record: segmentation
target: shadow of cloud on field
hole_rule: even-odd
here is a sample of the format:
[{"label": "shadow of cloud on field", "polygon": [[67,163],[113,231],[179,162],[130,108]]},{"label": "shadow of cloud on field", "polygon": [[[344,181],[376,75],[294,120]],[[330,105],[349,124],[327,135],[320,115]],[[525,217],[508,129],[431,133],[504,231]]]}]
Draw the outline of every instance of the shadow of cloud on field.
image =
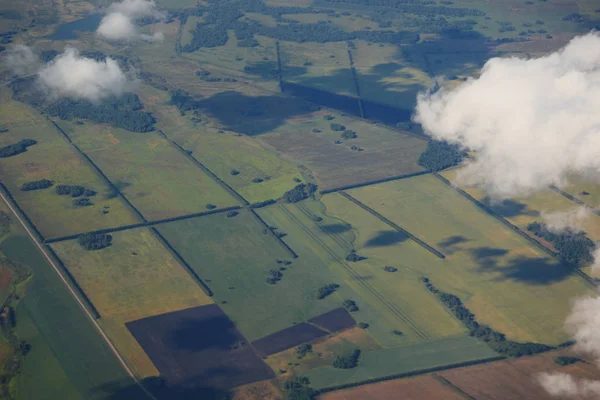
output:
[{"label": "shadow of cloud on field", "polygon": [[507,218],[514,217],[522,215],[536,217],[540,216],[540,212],[533,210],[527,210],[528,206],[526,204],[510,199],[506,199],[499,202],[494,202],[488,196],[482,200],[482,203],[488,207],[493,211],[503,217]]},{"label": "shadow of cloud on field", "polygon": [[497,281],[504,281],[508,280],[525,283],[531,285],[546,285],[562,281],[566,279],[575,272],[574,269],[548,258],[536,258],[516,257],[510,260],[506,265],[498,266],[496,258],[500,256],[490,256],[482,259],[478,267],[480,272],[497,272],[499,276],[494,279]]},{"label": "shadow of cloud on field", "polygon": [[469,241],[470,240],[463,236],[458,235],[449,237],[438,243],[438,245],[445,248],[453,246],[464,243],[469,242]]},{"label": "shadow of cloud on field", "polygon": [[340,224],[335,224],[321,225],[320,228],[323,231],[330,234],[338,234],[347,232],[351,230],[352,229],[351,225],[339,223]]},{"label": "shadow of cloud on field", "polygon": [[368,240],[364,245],[364,247],[371,247],[390,246],[396,244],[401,243],[409,239],[409,237],[402,233],[397,231],[379,231]]},{"label": "shadow of cloud on field", "polygon": [[505,249],[488,247],[481,247],[473,249],[469,250],[469,251],[474,259],[479,265],[481,267],[491,268],[497,265],[498,258],[502,257],[509,253],[509,251]]},{"label": "shadow of cloud on field", "polygon": [[211,115],[222,123],[224,129],[255,136],[269,132],[284,124],[288,118],[308,114],[320,108],[299,99],[274,95],[270,96],[248,96],[236,91],[225,91],[197,102],[200,109]]}]

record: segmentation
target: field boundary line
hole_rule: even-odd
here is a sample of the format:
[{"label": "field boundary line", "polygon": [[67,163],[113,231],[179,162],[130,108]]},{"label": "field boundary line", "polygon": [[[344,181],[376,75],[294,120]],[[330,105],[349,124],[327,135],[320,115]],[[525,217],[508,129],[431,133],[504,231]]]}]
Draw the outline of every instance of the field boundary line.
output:
[{"label": "field boundary line", "polygon": [[383,222],[397,231],[405,235],[434,255],[441,259],[445,259],[445,255],[422,240],[418,238],[409,232],[385,217],[376,211],[353,197],[347,193],[343,191],[339,191],[338,193],[358,206],[371,214]]},{"label": "field boundary line", "polygon": [[0,196],[7,205],[23,227],[28,235],[42,254],[52,267],[78,304],[92,323],[124,369],[132,379],[136,385],[140,387],[145,394],[152,399],[157,400],[141,383],[134,374],[111,341],[102,329],[94,317],[89,311],[60,271],[43,246],[32,233],[27,225],[11,204],[2,191],[0,191]]},{"label": "field boundary line", "polygon": [[158,134],[174,146],[184,155],[198,167],[206,174],[210,176],[214,180],[233,197],[240,202],[245,206],[249,206],[250,202],[246,200],[246,199],[230,186],[226,183],[217,175],[210,170],[207,166],[176,142],[168,137],[161,129],[157,129]]},{"label": "field boundary line", "polygon": [[562,190],[554,185],[549,185],[549,188],[578,205],[583,207],[594,214],[600,216],[600,211],[597,210],[585,203],[580,199]]},{"label": "field boundary line", "polygon": [[190,265],[183,257],[158,230],[154,227],[150,227],[149,229],[161,244],[178,262],[186,271],[198,285],[201,289],[208,297],[212,297],[214,293],[210,288],[199,276],[196,272]]},{"label": "field boundary line", "polygon": [[349,42],[347,42],[347,50],[352,77],[355,88],[355,93],[357,97],[357,101],[359,109],[360,117],[364,119],[365,115],[363,106],[359,83],[357,77],[356,70],[354,66],[354,62]]},{"label": "field boundary line", "polygon": [[430,174],[432,171],[426,170],[412,173],[394,176],[355,184],[328,189],[325,189],[318,192],[322,195],[332,193],[358,188],[384,183],[391,181],[400,180],[422,175]]},{"label": "field boundary line", "polygon": [[470,395],[458,386],[454,385],[451,381],[444,377],[436,373],[432,373],[432,377],[440,382],[454,392],[468,400],[477,400],[476,398]]},{"label": "field boundary line", "polygon": [[368,283],[361,279],[359,274],[347,263],[342,260],[322,239],[318,237],[290,211],[283,206],[279,208],[292,222],[296,223],[299,227],[309,238],[317,243],[336,262],[352,276],[354,280],[373,296],[397,318],[408,325],[409,328],[414,331],[417,336],[422,339],[426,339],[430,338],[429,333],[415,322],[403,310],[387,299],[375,288]]},{"label": "field boundary line", "polygon": [[129,207],[136,215],[136,216],[144,222],[147,222],[147,220],[143,215],[116,186],[93,161],[93,160],[74,143],[70,137],[55,121],[51,119],[46,115],[45,117],[49,122],[53,124],[56,128],[73,148],[89,163],[96,172],[115,193],[117,193],[121,198]]},{"label": "field boundary line", "polygon": [[[528,241],[530,244],[556,259],[558,259],[558,253],[555,252],[549,249],[533,237],[529,235],[520,228],[492,210],[492,209],[481,202],[460,188],[454,185],[444,177],[434,172],[433,175],[445,184],[470,201],[482,210]],[[589,284],[595,288],[599,287],[598,286],[593,278],[584,273],[578,268],[574,267],[570,267],[560,260],[558,260],[562,267],[574,272]]]},{"label": "field boundary line", "polygon": [[253,209],[249,209],[249,212],[254,216],[257,221],[265,227],[270,235],[275,238],[278,243],[288,252],[293,256],[291,257],[295,259],[299,258],[299,257],[295,251],[284,241],[280,238],[275,235],[270,229],[270,225],[268,225],[264,219]]},{"label": "field boundary line", "polygon": [[146,227],[150,227],[167,223],[176,222],[182,220],[195,218],[209,215],[218,214],[241,209],[242,207],[238,205],[225,208],[212,210],[196,213],[188,214],[180,216],[145,222],[135,224],[125,225],[119,227],[109,228],[93,231],[85,232],[53,238],[45,239],[43,243],[47,244],[76,239],[78,237],[83,234],[90,234],[111,233]]},{"label": "field boundary line", "polygon": [[396,374],[378,378],[372,378],[361,381],[323,388],[317,392],[324,393],[375,383],[426,374],[430,373],[463,367],[481,364],[506,359],[502,356],[494,356],[485,358],[462,362],[449,364],[440,366],[417,370]]}]

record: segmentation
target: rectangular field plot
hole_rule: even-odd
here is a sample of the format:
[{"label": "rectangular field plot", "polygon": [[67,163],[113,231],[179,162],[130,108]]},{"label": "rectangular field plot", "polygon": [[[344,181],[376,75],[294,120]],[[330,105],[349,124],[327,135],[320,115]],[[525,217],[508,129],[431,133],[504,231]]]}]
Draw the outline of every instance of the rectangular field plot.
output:
[{"label": "rectangular field plot", "polygon": [[[340,306],[344,299],[336,293],[319,301],[315,294],[319,287],[335,281],[327,266],[301,254],[297,260],[282,246],[250,212],[242,211],[236,216],[229,218],[221,214],[179,221],[157,226],[160,232],[214,292],[213,299],[233,321],[248,340],[252,341],[292,326]],[[281,272],[280,280],[273,284],[267,282],[272,270]]]},{"label": "rectangular field plot", "polygon": [[304,343],[312,341],[328,334],[327,332],[307,323],[301,323],[267,336],[253,342],[252,345],[260,356],[265,357]]},{"label": "rectangular field plot", "polygon": [[90,251],[83,249],[76,240],[54,243],[52,247],[101,315],[99,321],[117,347],[140,376],[150,376],[156,372],[153,365],[125,328],[125,322],[159,314],[212,303],[199,286],[152,234],[149,230],[144,228],[114,233],[111,246],[100,250]]},{"label": "rectangular field plot", "polygon": [[[299,260],[311,260],[311,265],[319,265],[322,269],[329,267],[334,276],[333,282],[341,285],[336,291],[346,299],[355,301],[359,309],[351,315],[358,322],[369,323],[368,333],[384,347],[394,347],[441,337],[447,334],[436,317],[446,318],[450,323],[449,327],[450,333],[463,333],[461,327],[435,302],[433,298],[415,283],[416,279],[407,271],[404,277],[397,276],[395,281],[399,285],[386,284],[382,285],[381,279],[386,277],[376,278],[374,271],[386,264],[378,265],[376,269],[368,266],[369,259],[353,262],[345,260],[352,250],[356,239],[356,233],[349,224],[335,216],[330,215],[319,202],[306,202],[298,205],[283,205],[264,208],[259,210],[261,217],[278,232],[287,234],[282,238],[299,256]],[[419,303],[410,304],[402,295],[406,291],[412,295],[418,294]],[[434,317],[429,319],[415,309],[420,306]],[[394,334],[394,331],[402,331],[402,335]],[[442,310],[441,316],[435,311]]]},{"label": "rectangular field plot", "polygon": [[[16,234],[2,241],[0,249],[7,257],[30,268],[33,273],[33,278],[28,284],[17,309],[17,323],[16,330],[20,340],[25,340],[32,345],[31,350],[24,362],[22,371],[18,379],[22,390],[19,394],[33,399],[42,398],[56,394],[57,398],[77,398],[75,391],[84,399],[99,400],[112,396],[116,399],[144,399],[142,390],[133,390],[128,397],[121,397],[116,394],[126,388],[131,389],[134,384],[116,357],[60,278],[33,243],[17,225],[12,227]],[[50,388],[45,385],[59,385],[63,379],[70,382],[59,388],[55,387]]]},{"label": "rectangular field plot", "polygon": [[[421,246],[337,193],[325,195],[322,199],[327,214],[350,224],[356,235],[354,247],[359,255],[367,258],[357,263],[362,278],[356,290],[362,290],[365,296],[374,293],[385,300],[378,308],[382,315],[394,322],[397,329],[404,332],[404,336],[422,340],[458,335],[466,331],[464,326],[449,313],[436,298],[429,293],[419,280],[422,273],[416,269],[415,265],[437,263],[439,259]],[[368,330],[377,338],[391,337],[390,332],[381,332],[374,326]],[[385,266],[396,268],[395,273],[384,270]]]},{"label": "rectangular field plot", "polygon": [[495,329],[518,341],[532,341],[555,345],[569,339],[562,327],[570,306],[569,299],[589,293],[591,287],[580,277],[573,274],[573,270],[562,265],[493,217],[478,208],[471,202],[435,177],[428,175],[351,190],[347,193],[445,254],[446,258],[442,260],[432,256],[429,262],[417,261],[410,266],[415,273],[429,277],[434,285],[461,298],[481,323],[489,324]]},{"label": "rectangular field plot", "polygon": [[331,367],[316,368],[304,373],[309,379],[313,388],[320,389],[364,381],[371,379],[433,368],[470,361],[481,360],[496,357],[496,353],[491,350],[487,345],[470,336],[461,336],[429,342],[424,342],[416,345],[372,351],[361,354],[357,367],[350,369],[338,369]]},{"label": "rectangular field plot", "polygon": [[343,308],[339,308],[329,312],[311,319],[309,322],[313,324],[323,328],[331,332],[335,332],[350,328],[356,325],[355,321],[347,310]]},{"label": "rectangular field plot", "polygon": [[400,109],[412,109],[415,105],[417,93],[430,86],[432,82],[425,69],[425,62],[421,63],[423,69],[419,69],[414,65],[417,60],[413,60],[409,63],[401,54],[401,48],[390,44],[380,45],[370,44],[363,41],[355,41],[355,49],[352,50],[352,54],[358,82],[362,99],[377,103],[382,103]]},{"label": "rectangular field plot", "polygon": [[[48,238],[120,226],[140,222],[133,213],[86,161],[64,139],[56,128],[35,111],[21,103],[11,100],[6,90],[1,90],[0,95],[1,106],[0,111],[0,124],[9,130],[0,136],[0,147],[17,143],[24,139],[32,139],[38,141],[35,145],[28,147],[26,152],[9,157],[0,159],[0,178],[18,203],[43,235]],[[92,206],[78,206],[73,204],[74,198],[57,194],[55,189],[56,185],[81,185],[98,193],[90,198]],[[44,179],[51,180],[55,186],[44,189],[22,191],[21,186],[25,183]]]},{"label": "rectangular field plot", "polygon": [[[142,97],[146,106],[158,120],[158,127],[164,131],[170,138],[187,150],[191,151],[193,156],[199,160],[221,179],[251,203],[278,198],[298,184],[293,178],[303,178],[300,172],[291,162],[280,159],[277,154],[262,147],[259,141],[245,135],[239,136],[234,132],[220,132],[218,121],[209,125],[196,126],[188,117],[181,116],[175,106],[166,105],[169,97],[165,93],[149,87],[144,87]],[[249,108],[252,102],[251,97],[239,94],[239,100],[246,99],[245,103]],[[257,177],[264,180],[258,183],[252,181]],[[227,103],[226,98],[223,98],[223,108]]]},{"label": "rectangular field plot", "polygon": [[[300,161],[312,171],[317,179],[321,190],[343,187],[423,171],[422,167],[417,164],[418,157],[426,147],[426,140],[382,126],[373,124],[336,113],[320,111],[311,114],[288,119],[286,123],[261,136],[261,139],[281,152]],[[342,130],[334,131],[331,124],[340,124],[344,129],[354,131],[357,137],[346,139],[342,137]],[[342,128],[334,126],[337,130]]]},{"label": "rectangular field plot", "polygon": [[356,92],[347,49],[347,44],[343,42],[317,43],[298,43],[281,41],[280,46],[280,52],[282,67],[282,79],[302,86],[347,96],[356,96]]},{"label": "rectangular field plot", "polygon": [[273,372],[257,355],[229,318],[215,304],[154,316],[127,323],[127,327],[158,368],[159,372],[174,386],[185,388],[186,394],[202,398],[217,391],[229,389],[252,382],[260,381],[274,377]]},{"label": "rectangular field plot", "polygon": [[183,154],[154,132],[140,134],[89,123],[78,125],[61,120],[60,124],[65,127],[72,139],[98,166],[103,172],[121,191],[134,206],[149,220],[161,219],[206,211],[209,204],[222,208],[237,205],[237,201],[211,177],[204,172]]}]

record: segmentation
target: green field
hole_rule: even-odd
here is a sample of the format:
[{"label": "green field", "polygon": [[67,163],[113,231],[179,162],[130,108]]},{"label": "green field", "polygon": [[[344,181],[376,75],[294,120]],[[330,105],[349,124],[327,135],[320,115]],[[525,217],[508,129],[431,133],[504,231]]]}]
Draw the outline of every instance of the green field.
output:
[{"label": "green field", "polygon": [[76,240],[54,243],[52,247],[101,315],[99,322],[129,363],[136,374],[143,377],[156,375],[157,371],[144,352],[126,328],[124,323],[146,317],[212,303],[199,286],[179,263],[174,259],[148,229],[141,228],[113,234],[113,243],[110,247],[97,251],[88,251],[82,248]]},{"label": "green field", "polygon": [[[435,261],[434,256],[417,244],[339,194],[335,193],[326,195],[322,199],[327,215],[340,219],[350,224],[355,235],[354,246],[358,253],[368,259],[360,262],[360,273],[365,277],[366,285],[355,285],[355,289],[365,298],[371,297],[373,306],[378,307],[378,302],[373,297],[373,290],[395,306],[387,308],[379,304],[379,310],[389,321],[400,325],[398,329],[404,332],[408,336],[416,336],[422,340],[437,339],[464,333],[465,329],[420,282],[420,272],[414,268],[415,264],[426,264]],[[384,265],[398,268],[397,272],[391,273],[383,270]]]},{"label": "green field", "polygon": [[[316,298],[315,292],[319,287],[336,281],[326,265],[309,252],[301,251],[299,259],[294,259],[273,236],[263,233],[264,227],[247,210],[232,218],[220,214],[159,225],[158,229],[214,292],[214,300],[232,319],[247,339],[251,341],[306,320],[340,306],[343,300],[340,294],[331,295],[321,301]],[[293,262],[284,268],[282,281],[272,285],[266,282],[270,270],[284,266],[277,263],[278,259]]]},{"label": "green field", "polygon": [[201,18],[194,16],[189,16],[185,24],[182,29],[181,36],[181,45],[184,46],[188,44],[191,40],[193,36],[192,32],[196,27],[197,23],[201,21]]},{"label": "green field", "polygon": [[[148,108],[158,118],[158,126],[172,139],[186,149],[192,151],[192,155],[203,163],[235,190],[250,202],[255,202],[278,198],[298,184],[293,178],[302,178],[302,174],[293,163],[279,157],[277,153],[264,148],[257,140],[247,136],[239,136],[232,132],[219,133],[219,126],[213,122],[206,125],[197,125],[188,118],[181,116],[174,106],[164,105],[167,100],[166,94],[150,87],[144,87],[142,97]],[[253,183],[252,179],[270,177],[260,183]],[[238,175],[231,175],[232,170],[240,171]]]},{"label": "green field", "polygon": [[[142,398],[142,393],[137,391],[129,393],[124,397],[124,391],[131,388],[133,383],[96,329],[54,271],[27,237],[23,236],[13,236],[3,241],[0,248],[8,257],[31,268],[34,274],[32,282],[28,285],[26,294],[19,304],[19,313],[26,314],[33,321],[55,359],[45,356],[49,351],[40,346],[39,355],[32,345],[31,360],[39,359],[41,364],[28,365],[29,360],[25,361],[24,374],[20,377],[19,387],[26,388],[24,394],[46,393],[50,390],[65,390],[65,394],[79,392],[84,399],[98,399],[110,396],[117,398]],[[75,389],[70,389],[59,371],[52,370],[58,363]],[[26,321],[23,327],[24,334],[36,339],[35,331],[30,331]],[[60,388],[46,387],[47,380],[53,380]],[[51,376],[39,376],[36,371],[44,370]]]},{"label": "green field", "polygon": [[66,121],[60,121],[73,140],[98,166],[144,216],[147,220],[153,220],[206,211],[209,203],[221,208],[230,207],[238,204],[236,200],[211,177],[204,172],[166,140],[154,132],[139,134],[105,126],[92,124],[77,125]]},{"label": "green field", "polygon": [[[25,138],[37,140],[38,144],[32,146],[24,153],[0,160],[0,175],[3,182],[20,205],[44,236],[51,237],[67,235],[140,222],[122,200],[114,195],[112,190],[92,168],[61,136],[57,129],[37,113],[25,105],[11,100],[6,90],[0,90],[0,96],[3,105],[0,112],[0,118],[9,130],[0,136],[0,147],[15,143]],[[89,207],[73,206],[71,197],[57,195],[53,187],[42,190],[20,191],[22,183],[48,178],[56,185],[62,184],[81,185],[94,190],[99,194],[92,198],[93,206]],[[104,206],[111,208],[108,214],[101,214]]]},{"label": "green field", "polygon": [[352,190],[349,194],[447,255],[446,259],[440,260],[433,256],[427,264],[415,263],[411,268],[418,274],[429,277],[442,290],[458,295],[481,322],[489,325],[516,341],[532,341],[550,344],[557,344],[569,338],[562,328],[563,322],[570,309],[569,299],[588,293],[591,288],[585,281],[568,269],[490,216],[435,177],[429,175]]},{"label": "green field", "polygon": [[[422,167],[417,164],[418,157],[426,148],[426,140],[390,128],[327,110],[316,112],[288,119],[284,124],[259,138],[282,153],[291,157],[309,168],[318,180],[320,189],[328,189],[423,171]],[[331,123],[342,124],[345,128],[356,132],[358,138],[350,139],[343,139],[340,132],[331,130]],[[334,120],[325,120],[326,115],[334,116]],[[362,151],[353,150],[352,146],[362,149]]]},{"label": "green field", "polygon": [[343,42],[319,43],[300,43],[280,41],[280,53],[282,61],[282,76],[284,80],[304,86],[348,96],[356,96],[355,86],[353,80],[347,49],[347,44]]},{"label": "green field", "polygon": [[458,336],[455,337],[392,349],[378,350],[362,354],[357,367],[350,369],[338,369],[331,367],[316,368],[304,374],[309,378],[312,388],[321,389],[352,383],[357,383],[362,381],[431,368],[442,367],[446,365],[485,359],[497,356],[486,344],[470,336]]}]

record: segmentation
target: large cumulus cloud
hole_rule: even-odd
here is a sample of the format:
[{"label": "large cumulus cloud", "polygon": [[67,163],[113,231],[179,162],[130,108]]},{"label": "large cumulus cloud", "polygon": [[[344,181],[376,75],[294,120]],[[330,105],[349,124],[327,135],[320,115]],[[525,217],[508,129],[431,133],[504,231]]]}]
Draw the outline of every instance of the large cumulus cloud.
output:
[{"label": "large cumulus cloud", "polygon": [[567,46],[556,52],[537,59],[493,58],[486,63],[477,79],[471,78],[456,89],[423,93],[418,96],[415,118],[432,137],[455,143],[476,151],[475,160],[470,162],[459,177],[464,183],[478,184],[497,197],[507,197],[534,192],[550,184],[563,185],[570,173],[600,172],[600,68],[600,36],[594,32],[574,39]]},{"label": "large cumulus cloud", "polygon": [[108,13],[101,21],[97,31],[98,35],[110,40],[129,40],[140,39],[150,41],[158,41],[163,39],[162,33],[155,33],[152,35],[140,34],[135,25],[135,19],[145,17],[164,18],[163,14],[157,11],[155,2],[152,0],[124,0],[119,3],[113,3],[108,9]]}]

